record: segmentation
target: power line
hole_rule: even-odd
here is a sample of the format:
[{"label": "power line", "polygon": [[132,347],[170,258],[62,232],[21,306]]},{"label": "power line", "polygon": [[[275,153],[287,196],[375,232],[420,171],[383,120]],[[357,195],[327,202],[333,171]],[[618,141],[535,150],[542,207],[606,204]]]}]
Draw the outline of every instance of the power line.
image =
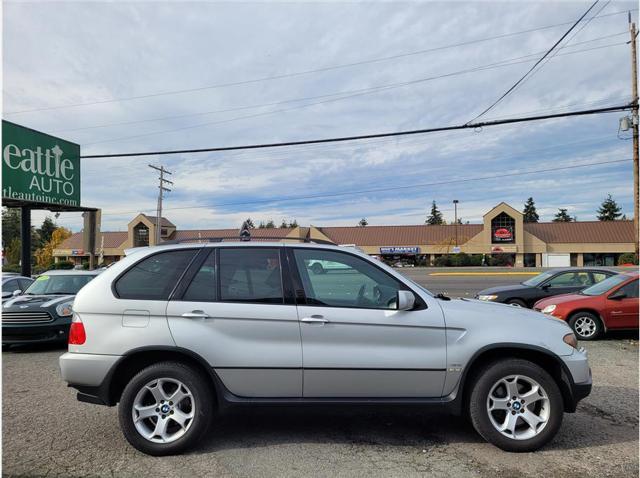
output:
[{"label": "power line", "polygon": [[600,0],[596,0],[582,15],[553,45],[523,76],[504,93],[493,103],[470,121],[473,122],[485,114],[492,109],[514,90],[515,90],[520,83],[522,83],[529,74],[564,40],[595,6]]},{"label": "power line", "polygon": [[176,154],[191,154],[198,153],[256,149],[287,147],[299,145],[330,143],[377,138],[401,136],[468,129],[480,129],[484,127],[499,125],[568,117],[591,115],[629,110],[633,104],[576,111],[527,117],[511,118],[498,120],[422,129],[383,133],[306,140],[275,143],[265,143],[233,146],[175,150],[167,150],[143,152],[135,152],[89,155],[80,156],[84,159],[146,156]]},{"label": "power line", "polygon": [[[151,122],[164,121],[192,117],[262,108],[323,98],[345,95],[350,95],[334,100],[339,101],[360,95],[360,93],[374,92],[380,89],[385,90],[408,85],[472,72],[524,63],[535,60],[518,61],[539,55],[544,52],[537,52],[531,54],[490,63],[469,69],[465,69],[430,77],[404,82],[382,85],[360,89],[296,98],[267,103],[226,108],[202,112],[143,119],[137,120],[78,127],[55,130],[51,133],[65,133],[116,126],[123,126]],[[562,47],[560,49],[568,48],[628,34],[628,31],[602,36]],[[626,44],[622,42],[566,52],[563,56]],[[248,117],[241,117],[223,121],[234,121]],[[303,108],[311,105],[303,105],[298,108]],[[119,138],[115,138],[107,141],[114,141]],[[268,112],[263,114],[271,114],[274,112]],[[198,125],[188,127],[198,127]],[[312,103],[312,105],[321,103]],[[203,123],[207,125],[212,123]]]},{"label": "power line", "polygon": [[[223,83],[193,88],[174,90],[139,95],[63,105],[59,105],[9,112],[5,112],[5,115],[14,115],[35,112],[95,105],[108,103],[121,102],[154,97],[187,93],[249,84],[282,79],[335,70],[345,68],[381,62],[453,48],[525,34],[571,24],[571,22],[560,23],[513,32],[436,47],[366,60],[288,73],[240,81]],[[598,18],[603,18],[621,14],[625,14],[629,11],[637,11],[638,9],[613,12]]]},{"label": "power line", "polygon": [[[575,169],[580,168],[602,165],[613,164],[632,161],[632,159],[623,159],[577,164],[565,166],[509,173],[502,173],[485,176],[455,179],[435,182],[380,188],[376,188],[353,191],[345,191],[341,192],[300,196],[277,198],[273,198],[261,200],[223,203],[198,206],[189,206],[169,208],[164,210],[208,209],[208,208],[284,202],[317,199],[318,199],[374,193],[428,187],[495,179],[541,173]],[[115,215],[124,215],[145,211],[124,211],[115,213],[103,213],[102,216]]]}]

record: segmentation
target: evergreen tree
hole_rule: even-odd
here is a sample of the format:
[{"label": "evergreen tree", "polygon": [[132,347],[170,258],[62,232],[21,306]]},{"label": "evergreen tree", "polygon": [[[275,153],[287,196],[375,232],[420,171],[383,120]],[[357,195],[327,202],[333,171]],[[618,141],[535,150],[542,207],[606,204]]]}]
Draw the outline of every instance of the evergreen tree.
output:
[{"label": "evergreen tree", "polygon": [[295,228],[298,227],[298,224],[296,219],[293,220],[293,221],[289,223],[289,227],[291,228]]},{"label": "evergreen tree", "polygon": [[272,229],[275,228],[275,224],[273,220],[272,219],[268,219],[270,220],[265,224],[264,228],[268,229]]},{"label": "evergreen tree", "polygon": [[573,218],[567,213],[567,209],[565,208],[559,208],[559,210],[556,214],[552,221],[555,222],[572,222]]},{"label": "evergreen tree", "polygon": [[283,218],[281,223],[279,227],[280,228],[288,228],[289,226],[284,218]]},{"label": "evergreen tree", "polygon": [[368,220],[367,222],[366,218],[362,218],[358,223],[358,226],[361,227],[366,227],[368,224]]},{"label": "evergreen tree", "polygon": [[431,211],[425,222],[430,225],[440,225],[444,224],[444,222],[442,214],[437,207],[435,200],[432,203]]},{"label": "evergreen tree", "polygon": [[3,248],[7,248],[12,243],[14,239],[20,240],[20,224],[21,218],[20,209],[14,208],[3,208],[2,213],[2,242]]},{"label": "evergreen tree", "polygon": [[53,233],[57,228],[57,227],[53,220],[48,216],[46,216],[40,228],[37,230],[39,238],[39,244],[41,248],[50,241]]},{"label": "evergreen tree", "polygon": [[615,201],[610,194],[603,202],[598,210],[598,220],[603,221],[611,221],[618,220],[622,215],[622,210]]},{"label": "evergreen tree", "polygon": [[524,206],[523,214],[524,216],[523,220],[527,223],[537,223],[539,220],[539,216],[537,212],[533,198],[529,197]]}]

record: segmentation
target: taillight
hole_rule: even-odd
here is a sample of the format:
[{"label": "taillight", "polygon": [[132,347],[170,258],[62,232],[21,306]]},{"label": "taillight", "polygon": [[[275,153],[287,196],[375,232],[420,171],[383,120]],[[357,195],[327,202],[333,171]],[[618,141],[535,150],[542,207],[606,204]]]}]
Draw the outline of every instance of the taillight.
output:
[{"label": "taillight", "polygon": [[73,345],[81,345],[85,343],[86,339],[86,335],[83,323],[78,315],[74,313],[69,333],[68,344]]}]

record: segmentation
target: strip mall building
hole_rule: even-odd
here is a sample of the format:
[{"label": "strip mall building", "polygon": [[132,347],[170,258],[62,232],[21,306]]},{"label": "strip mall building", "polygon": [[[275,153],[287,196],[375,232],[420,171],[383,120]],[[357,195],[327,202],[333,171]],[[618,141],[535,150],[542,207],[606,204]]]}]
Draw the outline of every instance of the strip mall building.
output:
[{"label": "strip mall building", "polygon": [[[483,224],[373,226],[359,227],[307,227],[264,229],[255,229],[252,234],[253,240],[281,240],[302,238],[326,241],[339,245],[356,245],[366,253],[387,258],[432,263],[438,256],[460,252],[489,255],[501,254],[509,256],[509,262],[516,267],[535,266],[542,267],[597,265],[617,265],[620,254],[634,251],[634,230],[632,221],[541,223],[525,223],[521,212],[504,203],[500,203],[484,215]],[[123,257],[125,249],[156,244],[157,219],[139,213],[128,225],[127,232],[100,232],[95,253],[106,265]],[[163,218],[160,225],[161,241],[193,241],[219,238],[223,240],[238,240],[240,231],[236,229],[196,230],[178,230],[172,222]],[[68,260],[78,264],[88,260],[89,254],[83,248],[83,233],[75,233],[54,250],[55,261]]]}]

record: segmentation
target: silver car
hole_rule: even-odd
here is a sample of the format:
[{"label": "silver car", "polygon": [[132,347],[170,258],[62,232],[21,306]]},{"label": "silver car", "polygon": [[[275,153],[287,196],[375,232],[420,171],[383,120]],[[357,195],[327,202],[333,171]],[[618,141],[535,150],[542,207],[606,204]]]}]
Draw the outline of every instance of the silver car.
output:
[{"label": "silver car", "polygon": [[[550,441],[560,428],[564,412],[574,412],[579,401],[591,392],[591,374],[585,351],[577,348],[576,338],[566,323],[533,311],[507,305],[436,296],[389,267],[353,249],[313,244],[246,242],[241,243],[179,244],[137,249],[86,285],[75,298],[68,352],[59,359],[63,378],[78,391],[80,401],[119,407],[119,420],[126,439],[136,448],[151,455],[175,454],[193,446],[214,422],[214,411],[230,406],[304,404],[415,404],[469,416],[477,432],[490,442],[507,451],[533,451]],[[315,274],[311,268],[320,261],[342,264],[339,273]]]}]

